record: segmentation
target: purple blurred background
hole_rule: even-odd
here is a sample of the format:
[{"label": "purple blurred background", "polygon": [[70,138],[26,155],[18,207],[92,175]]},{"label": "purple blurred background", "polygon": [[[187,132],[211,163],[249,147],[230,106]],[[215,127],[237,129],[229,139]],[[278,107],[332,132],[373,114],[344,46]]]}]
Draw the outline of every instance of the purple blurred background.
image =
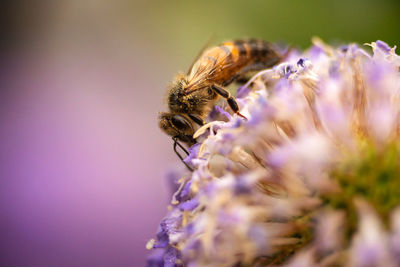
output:
[{"label": "purple blurred background", "polygon": [[135,23],[124,21],[131,18],[123,14],[124,6],[100,1],[43,2],[40,7],[32,1],[21,6],[9,6],[9,12],[13,12],[14,39],[9,39],[1,58],[2,84],[0,102],[1,131],[0,136],[1,158],[0,210],[2,235],[1,266],[143,266],[147,252],[145,248],[146,241],[154,236],[159,222],[166,212],[166,204],[169,200],[164,174],[177,162],[172,150],[172,142],[159,132],[156,119],[158,111],[162,109],[164,87],[170,77],[160,75],[161,69],[166,66],[164,54],[150,39],[145,42],[137,40],[129,26]]},{"label": "purple blurred background", "polygon": [[308,1],[306,6],[302,1],[288,3],[279,0],[267,1],[213,1],[57,0],[16,0],[3,2],[0,11],[1,28],[0,79],[0,221],[1,237],[0,266],[144,266],[147,253],[145,243],[155,235],[159,222],[167,211],[166,207],[170,199],[165,177],[170,169],[183,167],[172,150],[172,143],[157,127],[157,114],[164,109],[165,86],[178,70],[185,70],[201,47],[209,40],[213,43],[239,37],[259,37],[273,41],[284,40],[308,47],[311,36],[318,35],[327,40],[349,40],[361,43],[382,39],[393,45],[399,36],[399,2],[395,0],[376,1],[368,0]]}]

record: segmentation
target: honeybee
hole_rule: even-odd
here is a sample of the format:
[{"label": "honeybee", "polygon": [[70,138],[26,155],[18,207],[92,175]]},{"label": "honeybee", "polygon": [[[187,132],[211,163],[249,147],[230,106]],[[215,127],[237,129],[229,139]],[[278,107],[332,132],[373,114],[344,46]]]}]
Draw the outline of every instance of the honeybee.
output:
[{"label": "honeybee", "polygon": [[[186,149],[177,141],[180,141],[190,146],[197,142],[193,137],[196,129],[196,124],[201,126],[219,97],[223,97],[227,102],[234,113],[241,117],[246,118],[239,112],[239,107],[235,99],[225,87],[249,71],[259,70],[271,67],[281,61],[282,55],[269,43],[265,41],[252,39],[250,40],[240,40],[225,42],[218,46],[208,49],[196,59],[186,74],[178,74],[171,85],[168,89],[168,102],[169,112],[164,112],[159,115],[159,128],[174,139],[174,150],[182,161],[183,157],[176,150],[177,145],[187,153]],[[189,169],[191,168],[185,164]]]}]

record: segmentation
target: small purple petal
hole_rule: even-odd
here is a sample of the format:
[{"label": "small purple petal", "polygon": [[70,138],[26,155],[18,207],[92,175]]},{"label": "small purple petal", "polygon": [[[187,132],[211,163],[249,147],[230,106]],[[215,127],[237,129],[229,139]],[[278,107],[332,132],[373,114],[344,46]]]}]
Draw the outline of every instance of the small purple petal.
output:
[{"label": "small purple petal", "polygon": [[319,57],[319,56],[324,54],[324,50],[321,47],[317,46],[313,46],[309,51],[310,57],[313,59],[315,59]]},{"label": "small purple petal", "polygon": [[335,62],[331,64],[329,68],[329,74],[331,78],[335,78],[335,79],[339,78],[340,74],[340,64],[339,62]]},{"label": "small purple petal", "polygon": [[225,210],[219,210],[218,215],[218,220],[219,224],[224,225],[235,225],[240,224],[241,220],[240,215],[232,212],[228,212]]},{"label": "small purple petal", "polygon": [[257,248],[259,252],[263,252],[267,249],[268,245],[268,235],[266,232],[265,228],[264,228],[261,226],[254,226],[250,228],[248,234],[249,238],[253,241]]},{"label": "small purple petal", "polygon": [[252,186],[254,185],[248,183],[245,178],[238,178],[235,183],[234,186],[234,193],[237,195],[245,194],[249,194],[252,190]]},{"label": "small purple petal", "polygon": [[390,65],[380,62],[374,62],[372,63],[366,64],[365,69],[366,74],[366,79],[369,84],[373,89],[381,91],[383,91],[387,88],[384,86],[387,81],[388,75],[392,74],[393,73],[393,69]]},{"label": "small purple petal", "polygon": [[190,192],[190,188],[192,184],[192,183],[191,179],[190,181],[188,181],[184,187],[184,188],[181,193],[180,196],[183,199],[188,196]]},{"label": "small purple petal", "polygon": [[286,79],[282,79],[280,80],[276,83],[276,84],[274,89],[276,93],[278,93],[286,90],[291,89],[290,81],[289,81]]},{"label": "small purple petal", "polygon": [[283,148],[281,149],[273,152],[267,156],[267,160],[266,162],[269,166],[279,168],[281,167],[287,162],[288,158],[288,154],[285,148]]},{"label": "small purple petal", "polygon": [[237,90],[237,91],[236,97],[238,98],[242,98],[246,96],[250,93],[250,89],[246,86],[240,86]]},{"label": "small purple petal", "polygon": [[190,255],[191,255],[195,258],[198,257],[204,253],[204,249],[202,243],[199,239],[193,239],[189,241],[184,249],[183,254]]},{"label": "small purple petal", "polygon": [[218,119],[218,116],[221,114],[216,110],[216,106],[214,106],[211,110],[208,116],[211,121],[214,121]]},{"label": "small purple petal", "polygon": [[247,123],[248,126],[255,126],[259,125],[260,122],[264,121],[269,118],[268,117],[272,116],[274,112],[275,112],[273,107],[269,105],[267,101],[263,98],[261,97],[257,99],[257,103],[260,108],[260,109],[257,110],[252,112],[252,115]]},{"label": "small purple petal", "polygon": [[216,106],[215,108],[219,113],[223,114],[226,118],[231,119],[231,115],[219,106]]},{"label": "small purple petal", "polygon": [[214,106],[209,114],[209,120],[212,121],[226,121],[226,117],[228,120],[231,119],[231,115],[226,111],[222,108],[220,106],[216,105],[217,106]]},{"label": "small purple petal", "polygon": [[300,67],[305,67],[305,61],[308,59],[304,58],[300,58],[297,62],[297,66]]},{"label": "small purple petal", "polygon": [[171,214],[162,220],[159,226],[157,234],[157,241],[154,246],[154,248],[164,248],[168,246],[169,244],[169,235],[175,233],[177,233],[182,220],[182,215],[176,210],[175,209],[175,214]]},{"label": "small purple petal", "polygon": [[169,242],[169,237],[167,232],[161,227],[159,227],[159,229],[157,233],[157,241],[154,245],[153,247],[156,248],[164,248],[168,246]]},{"label": "small purple petal", "polygon": [[167,174],[166,178],[167,182],[168,185],[172,193],[172,194],[178,190],[179,188],[178,180],[181,178],[181,173],[178,171],[174,170],[170,170]]},{"label": "small purple petal", "polygon": [[180,204],[179,205],[180,210],[185,211],[193,211],[199,204],[197,198],[195,198],[190,200],[189,200]]},{"label": "small purple petal", "polygon": [[243,123],[243,119],[239,118],[240,119],[236,119],[234,125],[233,124],[232,128],[237,128],[241,127]]},{"label": "small purple petal", "polygon": [[177,259],[178,261],[181,257],[179,252],[175,247],[169,246],[164,255],[164,266],[167,267],[175,267],[182,266],[181,264],[177,264]]},{"label": "small purple petal", "polygon": [[376,42],[377,48],[386,53],[389,54],[391,50],[390,46],[386,43],[380,40],[379,40],[377,41]]},{"label": "small purple petal", "polygon": [[148,256],[147,261],[147,267],[163,267],[164,265],[164,255],[165,251],[162,249],[156,249],[152,251],[152,253]]},{"label": "small purple petal", "polygon": [[201,144],[202,143],[197,143],[193,145],[189,148],[189,154],[184,160],[185,163],[190,164],[193,159],[197,157]]},{"label": "small purple petal", "polygon": [[222,138],[227,141],[231,141],[235,140],[235,136],[231,133],[224,133]]},{"label": "small purple petal", "polygon": [[288,79],[290,75],[296,72],[296,68],[291,64],[287,63],[284,63],[279,65],[275,68],[276,70],[276,71],[280,76],[285,78]]},{"label": "small purple petal", "polygon": [[188,235],[192,235],[194,232],[195,226],[194,228],[194,223],[189,223],[186,227],[186,232]]},{"label": "small purple petal", "polygon": [[338,47],[338,50],[344,53],[346,53],[349,49],[349,45],[342,45]]}]

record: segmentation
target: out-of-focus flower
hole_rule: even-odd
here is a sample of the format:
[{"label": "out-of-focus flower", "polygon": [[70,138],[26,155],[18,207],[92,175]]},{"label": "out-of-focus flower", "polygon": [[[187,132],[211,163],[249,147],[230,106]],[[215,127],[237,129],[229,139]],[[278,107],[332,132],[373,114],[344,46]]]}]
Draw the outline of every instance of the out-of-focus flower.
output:
[{"label": "out-of-focus flower", "polygon": [[148,248],[155,248],[148,262],[149,266],[259,266],[274,265],[297,266],[400,266],[400,260],[400,90],[400,57],[383,41],[371,42],[372,54],[355,44],[334,48],[315,38],[313,47],[303,53],[293,50],[287,57],[286,62],[257,74],[246,84],[238,89],[238,102],[246,121],[217,107],[211,114],[212,120],[196,132],[195,137],[203,136],[202,141],[190,149],[190,154],[184,161],[195,169],[192,173],[183,173],[177,190],[173,197],[168,215],[161,222],[157,238],[149,241]]}]

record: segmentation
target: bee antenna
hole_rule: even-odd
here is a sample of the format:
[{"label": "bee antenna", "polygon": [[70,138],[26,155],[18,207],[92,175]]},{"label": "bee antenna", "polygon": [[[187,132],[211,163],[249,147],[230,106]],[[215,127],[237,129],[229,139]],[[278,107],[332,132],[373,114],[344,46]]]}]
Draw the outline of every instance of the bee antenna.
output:
[{"label": "bee antenna", "polygon": [[192,172],[194,171],[193,168],[192,168],[185,162],[183,157],[182,156],[177,150],[177,146],[179,146],[186,154],[187,157],[189,154],[189,153],[178,141],[176,137],[171,138],[173,139],[174,143],[174,150],[177,155],[186,167]]}]

